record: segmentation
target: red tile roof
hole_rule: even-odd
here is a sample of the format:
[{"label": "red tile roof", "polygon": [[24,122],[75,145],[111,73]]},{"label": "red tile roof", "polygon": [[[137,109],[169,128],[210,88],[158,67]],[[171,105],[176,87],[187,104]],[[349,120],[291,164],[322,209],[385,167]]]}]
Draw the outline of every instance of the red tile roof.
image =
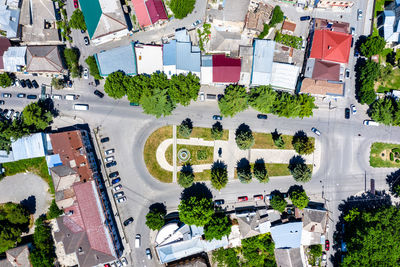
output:
[{"label": "red tile roof", "polygon": [[138,20],[140,26],[143,27],[144,27],[148,26],[152,24],[145,4],[144,0],[132,0],[132,2],[134,9],[136,17]]},{"label": "red tile roof", "polygon": [[310,57],[330,61],[341,63],[348,63],[352,37],[350,34],[343,33],[326,30],[315,30],[314,34],[312,46],[311,53]]},{"label": "red tile roof", "polygon": [[0,69],[4,69],[3,58],[3,56],[4,52],[8,50],[8,49],[11,45],[10,41],[6,38],[4,37],[0,37]]},{"label": "red tile roof", "polygon": [[[78,204],[76,201],[74,205],[64,209],[65,214],[69,214],[71,215],[63,216],[63,223],[73,232],[77,232],[84,231],[85,229],[84,223],[82,218]],[[72,214],[69,213],[72,211]]]},{"label": "red tile roof", "polygon": [[106,227],[104,224],[105,217],[100,215],[103,212],[99,202],[98,195],[96,190],[96,186],[94,181],[84,183],[80,183],[73,186],[76,195],[77,201],[88,238],[91,248],[106,254],[112,255],[112,253],[109,245],[110,237],[107,233]]},{"label": "red tile roof", "polygon": [[159,19],[164,20],[168,19],[163,2],[161,1],[163,0],[148,0],[146,3],[147,8],[151,21],[153,24],[157,22]]},{"label": "red tile roof", "polygon": [[236,83],[238,82],[240,78],[241,64],[241,59],[231,58],[227,57],[224,55],[213,55],[212,57],[213,71],[213,82],[218,83]]},{"label": "red tile roof", "polygon": [[322,80],[339,81],[340,71],[340,64],[331,62],[324,61],[316,59],[315,62],[313,71],[312,78],[318,80]]}]

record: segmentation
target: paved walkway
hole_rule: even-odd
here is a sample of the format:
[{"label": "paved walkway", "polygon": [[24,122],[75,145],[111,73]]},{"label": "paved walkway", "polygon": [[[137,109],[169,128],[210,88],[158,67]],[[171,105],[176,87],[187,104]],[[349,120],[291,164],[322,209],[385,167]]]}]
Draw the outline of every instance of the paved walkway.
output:
[{"label": "paved walkway", "polygon": [[[176,163],[177,157],[177,141],[176,134],[177,126],[175,125],[173,125],[173,182],[177,182],[177,161]],[[164,153],[164,159],[165,157],[165,151]]]}]

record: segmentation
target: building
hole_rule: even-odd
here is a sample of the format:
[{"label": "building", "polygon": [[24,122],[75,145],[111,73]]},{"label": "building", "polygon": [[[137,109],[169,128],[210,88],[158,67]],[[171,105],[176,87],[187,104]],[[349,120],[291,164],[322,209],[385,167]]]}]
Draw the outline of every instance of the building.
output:
[{"label": "building", "polygon": [[58,74],[63,73],[64,69],[59,50],[57,46],[28,46],[26,53],[26,71],[33,73],[40,72],[38,73]]},{"label": "building", "polygon": [[250,0],[225,0],[219,5],[212,9],[208,10],[208,16],[213,25],[221,31],[234,32],[241,32],[244,28],[246,16],[248,11],[249,7]]},{"label": "building", "polygon": [[298,66],[290,64],[283,63],[273,62],[272,67],[270,85],[275,89],[289,91],[295,91],[300,70]]},{"label": "building", "polygon": [[295,31],[296,27],[296,24],[292,22],[290,22],[287,20],[286,19],[283,23],[282,28],[282,33],[285,34],[293,35]]},{"label": "building", "polygon": [[11,45],[11,44],[8,38],[4,37],[0,37],[0,71],[4,70],[3,56],[4,54],[8,49]]},{"label": "building", "polygon": [[135,12],[135,15],[138,21],[139,25],[139,26],[143,28],[151,25],[152,24],[150,18],[146,5],[144,0],[132,0],[133,7]]},{"label": "building", "polygon": [[3,55],[3,59],[4,71],[11,72],[21,72],[25,66],[26,64],[26,54],[27,48],[26,46],[23,46],[19,47],[9,47],[7,51],[5,51]]},{"label": "building", "polygon": [[137,75],[136,58],[135,52],[134,43],[131,43],[125,46],[122,46],[108,50],[102,51],[94,55],[96,60],[100,75],[105,77],[112,73],[116,71],[122,71],[128,75]]},{"label": "building", "polygon": [[330,30],[335,32],[350,33],[350,24],[346,22],[334,21],[329,20],[325,19],[317,18],[315,20],[314,29],[317,30]]},{"label": "building", "polygon": [[19,0],[1,0],[0,3],[0,32],[1,30],[4,34],[5,32],[6,37],[13,40],[14,39],[19,39],[20,35],[20,30],[19,23],[20,15]]},{"label": "building", "polygon": [[234,212],[239,225],[239,230],[241,239],[243,239],[262,234],[270,232],[271,223],[265,210],[257,210],[253,208],[246,208],[242,209],[238,209]]},{"label": "building", "polygon": [[231,58],[227,57],[223,54],[218,55],[212,55],[212,64],[213,74],[212,79],[213,83],[238,83],[240,79],[241,65],[241,58]]},{"label": "building", "polygon": [[214,27],[211,31],[211,35],[210,39],[209,50],[210,53],[223,53],[231,56],[232,57],[237,57],[239,54],[239,48],[242,43],[242,36],[240,32],[231,32],[219,30],[216,30]]},{"label": "building", "polygon": [[271,40],[267,40],[255,39],[253,43],[253,59],[251,79],[251,86],[265,85],[269,85],[271,82],[271,78],[273,58],[275,45],[275,42]]},{"label": "building", "polygon": [[53,182],[55,191],[55,200],[58,207],[63,210],[68,207],[72,206],[76,199],[74,190],[72,189],[73,184],[78,183],[80,180],[77,172],[70,167],[64,165],[61,165],[50,168],[50,173],[52,177]]},{"label": "building", "polygon": [[135,46],[135,53],[136,57],[137,69],[138,74],[151,74],[157,72],[163,72],[163,51],[162,46],[137,44]]},{"label": "building", "polygon": [[301,212],[303,212],[302,221],[303,221],[302,244],[308,246],[310,245],[323,244],[325,239],[325,235],[327,223],[327,212],[328,211],[324,210],[306,208]]},{"label": "building", "polygon": [[154,24],[161,20],[167,20],[168,18],[163,1],[161,0],[147,0],[146,3],[146,5],[152,24]]},{"label": "building", "polygon": [[304,263],[304,250],[301,248],[290,248],[288,249],[276,249],[274,250],[275,258],[277,266],[284,267],[301,267],[306,266]]},{"label": "building", "polygon": [[300,93],[311,94],[309,95],[320,97],[325,97],[327,96],[336,98],[337,97],[344,97],[345,91],[344,83],[340,82],[329,81],[323,80],[316,80],[309,78],[304,78],[301,84]]},{"label": "building", "polygon": [[304,77],[309,78],[316,79],[314,80],[336,81],[340,81],[340,71],[341,67],[340,64],[332,62],[325,61],[318,59],[317,59],[312,58],[308,59],[307,64],[305,70]]},{"label": "building", "polygon": [[117,0],[96,0],[88,1],[82,0],[79,1],[81,10],[83,12],[89,36],[93,44],[97,45],[127,36],[129,32],[125,17],[125,15],[122,10],[121,2]]},{"label": "building", "polygon": [[7,152],[8,151],[0,151],[0,163],[11,162],[20,160],[41,157],[45,157],[47,150],[47,144],[46,135],[43,133],[36,133],[28,136],[23,137],[13,141],[11,144],[11,151]]},{"label": "building", "polygon": [[314,33],[311,51],[310,58],[313,58],[340,63],[348,63],[351,45],[352,39],[352,35],[344,33],[327,30],[315,30]]},{"label": "building", "polygon": [[213,56],[211,55],[202,55],[201,60],[201,84],[212,84],[213,82]]},{"label": "building", "polygon": [[5,253],[6,258],[1,260],[0,261],[0,267],[15,267],[19,266],[24,267],[30,267],[32,266],[29,259],[30,251],[30,244],[26,245],[19,246],[15,248],[7,250]]},{"label": "building", "polygon": [[247,86],[249,86],[251,78],[252,69],[253,57],[253,46],[240,46],[239,51],[239,56],[241,59],[241,68],[240,79],[239,84]]},{"label": "building", "polygon": [[350,1],[345,1],[327,0],[321,0],[317,1],[317,8],[330,9],[334,10],[333,11],[337,10],[340,11],[351,8],[354,4],[354,2]]},{"label": "building", "polygon": [[264,31],[264,24],[268,24],[270,22],[272,15],[273,8],[271,5],[260,2],[259,2],[254,10],[249,11],[246,16],[245,25],[246,29],[253,31],[260,32]]},{"label": "building", "polygon": [[384,11],[377,18],[377,24],[379,33],[385,40],[390,47],[396,46],[400,41],[400,28],[399,24],[400,16],[400,0],[396,0],[391,2],[386,6]]}]

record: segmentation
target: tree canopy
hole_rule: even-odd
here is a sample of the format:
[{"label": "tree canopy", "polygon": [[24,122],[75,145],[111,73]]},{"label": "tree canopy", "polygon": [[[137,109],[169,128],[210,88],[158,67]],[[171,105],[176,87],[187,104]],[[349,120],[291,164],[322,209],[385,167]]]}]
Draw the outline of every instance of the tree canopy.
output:
[{"label": "tree canopy", "polygon": [[285,209],[287,205],[287,203],[286,201],[281,194],[274,194],[271,199],[270,202],[270,204],[273,209],[278,211],[282,213]]},{"label": "tree canopy", "polygon": [[170,98],[166,89],[162,90],[160,89],[156,89],[153,95],[150,95],[142,96],[140,103],[142,106],[144,113],[153,115],[157,118],[160,118],[162,116],[166,116],[171,115],[176,106],[175,105]]},{"label": "tree canopy", "polygon": [[55,201],[55,199],[53,199],[46,216],[47,219],[50,220],[58,217],[64,213],[63,210],[59,209]]},{"label": "tree canopy", "polygon": [[313,153],[315,149],[313,141],[305,135],[295,135],[292,140],[292,144],[296,152],[300,154],[301,155],[308,155]]},{"label": "tree canopy", "polygon": [[185,18],[188,14],[192,13],[193,9],[194,9],[196,0],[169,0],[171,1],[167,2],[169,7],[173,13],[175,18],[180,19],[181,19]]},{"label": "tree canopy", "polygon": [[181,122],[181,123],[178,127],[178,131],[180,135],[186,138],[190,137],[190,136],[192,132],[193,127],[192,123],[190,119],[186,119]]},{"label": "tree canopy", "polygon": [[256,179],[260,182],[262,183],[266,183],[269,182],[269,178],[267,170],[265,166],[265,165],[264,161],[260,162],[255,161],[253,168],[253,174]]},{"label": "tree canopy", "polygon": [[184,223],[190,225],[203,226],[207,224],[211,219],[214,213],[214,205],[212,199],[196,197],[197,196],[193,196],[187,199],[182,199],[178,207],[179,215],[180,220]]},{"label": "tree canopy", "polygon": [[5,72],[4,73],[0,73],[0,86],[4,88],[9,87],[12,85],[13,81],[9,74],[10,73]]},{"label": "tree canopy", "polygon": [[184,106],[188,106],[192,100],[196,100],[200,89],[200,81],[199,77],[191,73],[189,73],[186,75],[181,74],[177,75],[173,75],[171,78],[169,87],[168,92],[173,102],[180,104]]},{"label": "tree canopy", "polygon": [[164,211],[158,210],[151,210],[147,213],[146,218],[146,225],[152,230],[159,230],[163,227],[165,223],[165,218],[164,220],[165,215],[166,215]]},{"label": "tree canopy", "polygon": [[245,266],[252,266],[275,267],[276,265],[275,259],[274,252],[275,245],[269,232],[265,234],[262,234],[248,238],[242,240],[242,246],[241,250],[243,257]]},{"label": "tree canopy", "polygon": [[44,129],[48,127],[49,124],[52,120],[52,115],[50,111],[47,111],[36,102],[33,102],[24,108],[22,117],[23,119],[23,123],[36,131],[44,130]]},{"label": "tree canopy", "polygon": [[367,60],[365,63],[361,63],[356,66],[357,74],[357,83],[356,90],[358,101],[362,104],[366,104],[370,105],[374,102],[376,98],[376,94],[374,88],[374,83],[378,78],[380,74],[380,65],[375,62],[371,60]]},{"label": "tree canopy", "polygon": [[79,65],[79,52],[77,49],[73,48],[65,48],[63,53],[65,60],[67,66],[72,78],[76,78],[80,76]]},{"label": "tree canopy", "polygon": [[216,122],[216,123],[212,125],[211,131],[211,135],[215,140],[219,140],[222,139],[223,135],[223,127],[221,123],[220,122]]},{"label": "tree canopy", "polygon": [[194,180],[194,173],[191,171],[187,170],[186,171],[184,167],[179,173],[178,180],[178,184],[183,187],[186,188],[190,187],[193,184]]},{"label": "tree canopy", "polygon": [[94,79],[99,80],[103,79],[100,75],[99,70],[96,61],[97,60],[93,57],[95,56],[88,56],[85,61],[89,68],[90,75],[94,77]]},{"label": "tree canopy", "polygon": [[371,106],[370,111],[369,109],[369,114],[373,120],[382,123],[386,125],[392,125],[396,123],[395,116],[396,118],[395,113],[398,109],[398,105],[394,99],[390,97],[384,97],[386,98],[381,98],[374,102]]},{"label": "tree canopy", "polygon": [[45,220],[44,217],[41,217],[36,220],[35,225],[35,231],[33,235],[33,248],[29,256],[30,261],[33,267],[50,267],[54,266],[55,254],[54,243],[51,232],[51,228]]},{"label": "tree canopy", "polygon": [[104,87],[105,92],[111,97],[115,99],[119,99],[125,96],[126,94],[126,89],[124,81],[125,81],[125,77],[124,73],[120,71],[116,71],[107,76]]},{"label": "tree canopy", "polygon": [[209,222],[205,224],[204,229],[205,240],[210,240],[214,239],[221,240],[223,236],[228,236],[231,232],[232,223],[231,222],[229,218],[223,213],[215,213],[211,218]]},{"label": "tree canopy", "polygon": [[273,10],[272,18],[271,19],[269,23],[270,26],[272,27],[279,23],[283,22],[284,16],[284,14],[279,5],[276,5]]},{"label": "tree canopy", "polygon": [[360,50],[362,54],[363,55],[367,57],[372,57],[370,56],[376,55],[382,52],[385,47],[386,43],[385,39],[382,37],[378,35],[372,35],[368,37],[365,42],[361,45]]},{"label": "tree canopy", "polygon": [[224,95],[219,99],[218,103],[220,110],[221,114],[224,116],[232,117],[238,113],[247,109],[248,105],[247,100],[248,102],[248,96],[246,90],[246,88],[240,85],[230,85],[224,89]]},{"label": "tree canopy", "polygon": [[237,170],[236,168],[238,179],[239,179],[241,183],[245,183],[246,184],[251,182],[252,178],[251,166],[248,160],[246,159],[241,159],[237,164]]},{"label": "tree canopy", "polygon": [[289,196],[293,204],[293,205],[302,210],[303,209],[308,206],[309,200],[307,195],[305,191],[303,190],[298,189],[290,192]]},{"label": "tree canopy", "polygon": [[70,18],[69,22],[69,26],[74,29],[80,29],[86,31],[87,29],[86,24],[84,18],[83,12],[79,9],[75,9]]},{"label": "tree canopy", "polygon": [[228,177],[227,166],[223,163],[219,161],[218,161],[214,163],[211,169],[211,184],[215,189],[220,190],[225,187],[228,181]]},{"label": "tree canopy", "polygon": [[262,113],[274,113],[275,109],[274,108],[275,102],[277,98],[277,93],[273,90],[271,86],[259,86],[251,89],[249,97],[249,105],[253,107],[255,109]]},{"label": "tree canopy", "polygon": [[306,164],[302,163],[297,163],[299,164],[295,164],[293,168],[290,169],[290,170],[295,181],[304,183],[310,181],[312,177],[312,173],[310,169]]},{"label": "tree canopy", "polygon": [[235,136],[235,140],[237,145],[239,149],[244,150],[249,149],[253,146],[255,141],[252,132],[249,127],[242,127],[238,126],[240,127],[236,130]]}]

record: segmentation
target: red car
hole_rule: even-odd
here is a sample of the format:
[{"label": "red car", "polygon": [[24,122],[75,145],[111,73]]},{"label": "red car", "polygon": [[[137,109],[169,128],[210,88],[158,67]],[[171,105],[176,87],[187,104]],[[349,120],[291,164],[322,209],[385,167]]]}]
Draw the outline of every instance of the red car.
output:
[{"label": "red car", "polygon": [[79,7],[78,2],[78,0],[74,0],[74,7],[77,8]]},{"label": "red car", "polygon": [[240,196],[242,197],[238,197],[238,201],[241,202],[247,201],[248,199],[248,197],[246,196]]},{"label": "red car", "polygon": [[259,200],[263,200],[263,195],[254,195],[253,197],[255,201]]},{"label": "red car", "polygon": [[330,243],[329,240],[326,240],[325,243],[325,250],[328,251],[329,251],[330,247]]}]

